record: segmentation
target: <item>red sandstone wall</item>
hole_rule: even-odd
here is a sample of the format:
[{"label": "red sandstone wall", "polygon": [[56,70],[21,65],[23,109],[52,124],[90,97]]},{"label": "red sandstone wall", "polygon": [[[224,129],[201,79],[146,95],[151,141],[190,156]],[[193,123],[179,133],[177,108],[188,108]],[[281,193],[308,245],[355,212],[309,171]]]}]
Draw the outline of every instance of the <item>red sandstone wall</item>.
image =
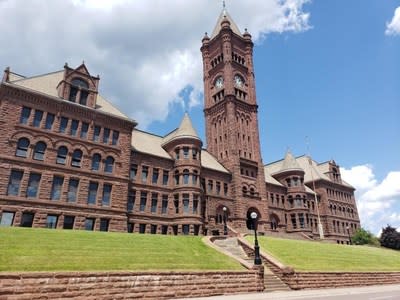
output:
[{"label": "red sandstone wall", "polygon": [[263,273],[255,271],[245,271],[241,272],[192,272],[156,273],[152,272],[146,273],[129,272],[97,273],[24,273],[20,274],[10,273],[0,274],[0,299],[14,300],[35,299],[84,299],[88,300],[111,299],[169,299],[179,297],[195,297],[225,294],[260,292],[264,289],[263,282]]}]

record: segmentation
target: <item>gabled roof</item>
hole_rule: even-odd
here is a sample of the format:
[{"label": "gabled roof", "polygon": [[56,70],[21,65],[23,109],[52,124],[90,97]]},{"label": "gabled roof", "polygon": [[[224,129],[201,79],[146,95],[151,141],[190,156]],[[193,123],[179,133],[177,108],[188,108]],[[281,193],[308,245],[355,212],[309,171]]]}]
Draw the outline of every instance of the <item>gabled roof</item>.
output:
[{"label": "gabled roof", "polygon": [[188,114],[186,112],[178,128],[166,136],[165,136],[163,144],[166,144],[174,140],[182,138],[189,138],[196,139],[200,141],[201,141],[196,131],[193,126],[192,122]]},{"label": "gabled roof", "polygon": [[[64,79],[64,70],[59,71],[31,77],[24,77],[20,75],[16,76],[10,76],[8,84],[19,86],[28,89],[41,93],[54,97],[59,98],[57,88],[58,84]],[[96,109],[103,112],[125,118],[129,119],[129,117],[124,114],[99,94],[97,94],[96,105]],[[10,73],[10,75],[14,73]]]},{"label": "gabled roof", "polygon": [[219,16],[211,36],[210,39],[212,39],[218,35],[222,27],[221,26],[221,22],[225,19],[226,19],[230,22],[230,26],[233,32],[238,35],[240,36],[242,35],[238,27],[226,10],[225,7]]}]

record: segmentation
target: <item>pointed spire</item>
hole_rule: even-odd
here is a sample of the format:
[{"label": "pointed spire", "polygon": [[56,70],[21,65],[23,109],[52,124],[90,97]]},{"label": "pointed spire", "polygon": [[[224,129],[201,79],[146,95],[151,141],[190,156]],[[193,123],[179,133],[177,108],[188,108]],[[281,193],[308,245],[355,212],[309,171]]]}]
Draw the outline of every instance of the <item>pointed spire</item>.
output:
[{"label": "pointed spire", "polygon": [[192,122],[187,112],[185,112],[184,116],[178,128],[170,134],[164,138],[164,144],[168,143],[173,140],[181,138],[187,138],[196,139],[200,141],[201,141],[196,131],[193,126]]},{"label": "pointed spire", "polygon": [[297,162],[295,158],[292,154],[290,150],[289,149],[286,153],[282,166],[280,171],[297,170],[305,171],[300,167],[300,166],[298,162]]},{"label": "pointed spire", "polygon": [[230,27],[233,32],[238,35],[241,36],[241,33],[238,27],[231,17],[227,11],[225,1],[223,1],[223,8],[221,13],[218,19],[211,36],[210,38],[212,39],[216,36],[217,36],[220,31],[222,28],[221,22],[229,22]]}]

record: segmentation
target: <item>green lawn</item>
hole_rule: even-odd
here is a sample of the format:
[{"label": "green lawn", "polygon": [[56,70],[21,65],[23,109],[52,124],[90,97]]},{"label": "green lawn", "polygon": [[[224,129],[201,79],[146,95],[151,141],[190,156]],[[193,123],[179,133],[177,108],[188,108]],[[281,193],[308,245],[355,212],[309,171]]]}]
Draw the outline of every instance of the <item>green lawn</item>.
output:
[{"label": "green lawn", "polygon": [[208,247],[201,241],[201,237],[187,236],[143,235],[136,234],[59,230],[22,228],[10,227],[0,229],[0,271],[57,271],[124,270],[133,271],[156,270],[243,270],[242,266],[233,260]]},{"label": "green lawn", "polygon": [[[283,239],[264,237],[259,237],[260,248],[264,251],[269,253],[285,265],[290,266],[299,271],[400,271],[400,251],[396,251],[384,248],[364,246],[356,246],[342,245],[318,242]],[[253,238],[248,235],[247,239],[253,244]]]}]

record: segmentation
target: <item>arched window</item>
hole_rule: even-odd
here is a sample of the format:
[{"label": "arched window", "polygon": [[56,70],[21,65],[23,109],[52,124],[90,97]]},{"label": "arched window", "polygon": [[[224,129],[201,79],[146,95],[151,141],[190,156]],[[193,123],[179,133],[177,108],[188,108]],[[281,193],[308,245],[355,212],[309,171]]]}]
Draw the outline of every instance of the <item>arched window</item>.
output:
[{"label": "arched window", "polygon": [[29,139],[25,138],[20,138],[17,143],[17,148],[16,153],[15,155],[19,157],[27,157],[27,154],[30,143]]},{"label": "arched window", "polygon": [[175,182],[176,185],[179,185],[179,172],[177,169],[174,174]]},{"label": "arched window", "polygon": [[244,186],[242,188],[242,193],[245,197],[247,194],[247,188],[248,187]]},{"label": "arched window", "polygon": [[64,164],[65,166],[68,150],[65,146],[60,146],[57,153],[56,163],[59,164]]},{"label": "arched window", "polygon": [[255,195],[255,191],[253,187],[251,187],[250,190],[250,196],[254,197],[253,196]]},{"label": "arched window", "polygon": [[44,157],[47,146],[46,143],[42,142],[38,142],[35,146],[34,150],[33,159],[38,160],[44,160]]},{"label": "arched window", "polygon": [[94,154],[92,158],[92,162],[91,169],[95,171],[98,171],[100,166],[101,159],[101,155],[97,153],[95,154]]},{"label": "arched window", "polygon": [[188,184],[189,182],[189,171],[188,169],[184,169],[183,172],[183,184]]},{"label": "arched window", "polygon": [[82,166],[81,165],[82,155],[82,151],[78,149],[74,150],[72,157],[71,166],[78,167]]},{"label": "arched window", "polygon": [[71,81],[71,85],[82,88],[87,89],[89,88],[88,83],[85,81],[79,78],[75,78]]},{"label": "arched window", "polygon": [[300,195],[296,195],[295,198],[295,207],[302,207],[302,202],[303,202]]},{"label": "arched window", "polygon": [[110,156],[109,155],[106,159],[104,169],[104,171],[108,173],[112,173],[113,171],[114,162],[114,158]]}]

